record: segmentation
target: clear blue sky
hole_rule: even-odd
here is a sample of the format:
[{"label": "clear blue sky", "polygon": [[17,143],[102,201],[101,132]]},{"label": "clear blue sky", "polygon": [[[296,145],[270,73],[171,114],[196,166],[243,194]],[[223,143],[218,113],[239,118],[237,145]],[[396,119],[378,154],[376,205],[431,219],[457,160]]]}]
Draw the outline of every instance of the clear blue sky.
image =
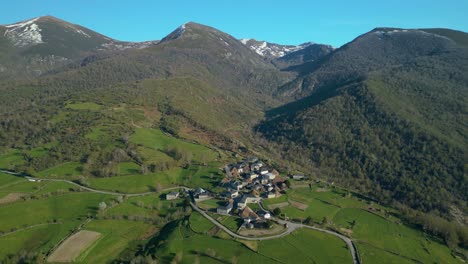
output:
[{"label": "clear blue sky", "polygon": [[253,38],[286,44],[298,44],[311,41],[339,46],[372,29],[380,26],[409,28],[442,27],[468,31],[468,0],[396,0],[390,1],[368,0],[345,0],[341,1],[327,0],[316,1],[312,0],[271,1],[239,0],[175,0],[169,1],[147,0],[108,1],[100,0],[16,0],[12,1],[2,1],[0,13],[0,24],[7,24],[38,16],[51,15],[84,26],[115,39],[131,41],[139,41],[160,39],[185,22],[192,21],[212,26],[239,38]]}]

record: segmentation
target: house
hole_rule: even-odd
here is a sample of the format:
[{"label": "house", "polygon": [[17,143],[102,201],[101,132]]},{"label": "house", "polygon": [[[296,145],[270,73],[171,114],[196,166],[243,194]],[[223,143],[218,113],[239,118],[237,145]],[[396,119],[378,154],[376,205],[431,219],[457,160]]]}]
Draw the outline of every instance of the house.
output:
[{"label": "house", "polygon": [[257,214],[258,216],[263,218],[265,219],[269,219],[271,218],[271,214],[267,211],[261,210],[257,212]]},{"label": "house", "polygon": [[269,180],[274,180],[276,177],[276,175],[272,173],[265,173],[267,174],[263,174],[268,177]]},{"label": "house", "polygon": [[241,210],[245,208],[247,204],[252,203],[258,203],[261,201],[261,197],[257,197],[251,194],[247,194],[249,195],[243,195],[241,199],[237,202],[237,207],[240,211]]},{"label": "house", "polygon": [[267,197],[267,198],[271,199],[269,198],[276,198],[276,193],[274,192],[268,192]]},{"label": "house", "polygon": [[242,189],[244,186],[242,182],[238,181],[235,181],[231,183],[230,186],[233,189],[238,191]]},{"label": "house", "polygon": [[194,196],[195,201],[201,201],[206,200],[210,198],[211,198],[211,196],[210,192],[201,188],[197,188],[193,194],[193,198]]},{"label": "house", "polygon": [[244,200],[244,197],[238,201],[237,204],[237,209],[240,210],[244,209],[247,205],[247,202],[245,198]]},{"label": "house", "polygon": [[217,208],[217,213],[220,214],[228,215],[232,210],[233,206],[233,204],[234,203],[230,202],[225,206],[221,206]]},{"label": "house", "polygon": [[259,203],[261,201],[261,197],[257,197],[251,194],[247,194],[249,195],[244,195],[244,197],[246,201],[246,203]]},{"label": "house", "polygon": [[239,194],[238,190],[227,190],[223,192],[222,195],[223,196],[230,199],[231,198],[236,198]]},{"label": "house", "polygon": [[268,170],[266,167],[262,167],[261,169],[260,167],[260,174],[262,175],[264,175],[270,172]]},{"label": "house", "polygon": [[248,206],[244,208],[240,214],[240,216],[246,223],[250,223],[259,219],[259,216]]},{"label": "house", "polygon": [[270,180],[269,176],[265,175],[262,175],[261,182],[261,184],[265,185],[269,183],[270,181]]},{"label": "house", "polygon": [[171,192],[167,194],[166,195],[166,200],[174,200],[178,198],[180,193],[178,192]]},{"label": "house", "polygon": [[256,171],[261,170],[259,169],[263,167],[263,163],[261,162],[255,162],[257,163],[253,163],[250,167],[251,171]]},{"label": "house", "polygon": [[253,180],[257,178],[259,175],[253,172],[251,172],[246,174],[245,173],[244,178]]},{"label": "house", "polygon": [[305,176],[303,175],[292,175],[292,179],[295,180],[304,180]]},{"label": "house", "polygon": [[233,167],[230,171],[231,176],[234,177],[239,177],[240,175],[240,174],[237,168],[235,167]]}]

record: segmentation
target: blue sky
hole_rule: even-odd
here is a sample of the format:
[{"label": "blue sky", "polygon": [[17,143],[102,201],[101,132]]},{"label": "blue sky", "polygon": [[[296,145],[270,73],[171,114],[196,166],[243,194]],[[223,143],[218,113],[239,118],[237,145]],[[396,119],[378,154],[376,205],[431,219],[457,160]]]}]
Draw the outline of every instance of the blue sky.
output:
[{"label": "blue sky", "polygon": [[378,26],[413,28],[440,27],[456,29],[468,32],[468,0],[403,0],[388,1],[370,0],[317,1],[311,0],[270,1],[240,0],[200,0],[196,1],[180,0],[165,1],[151,0],[115,1],[91,0],[17,0],[3,2],[0,12],[0,24],[6,24],[39,16],[50,15],[84,26],[115,39],[131,41],[138,41],[160,39],[185,22],[192,21],[212,26],[239,38],[253,38],[286,44],[298,44],[311,41],[339,46]]}]

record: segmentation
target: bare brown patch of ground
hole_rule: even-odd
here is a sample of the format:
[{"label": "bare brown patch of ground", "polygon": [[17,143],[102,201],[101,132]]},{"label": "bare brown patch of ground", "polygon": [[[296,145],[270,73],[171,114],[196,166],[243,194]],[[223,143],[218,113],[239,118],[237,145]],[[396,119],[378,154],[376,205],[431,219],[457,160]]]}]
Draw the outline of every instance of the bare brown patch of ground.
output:
[{"label": "bare brown patch of ground", "polygon": [[146,231],[141,237],[141,239],[147,239],[153,236],[159,229],[155,226],[150,226],[152,227],[149,227]]},{"label": "bare brown patch of ground", "polygon": [[300,210],[305,211],[308,207],[308,205],[306,204],[291,200],[289,200],[289,203],[296,208]]},{"label": "bare brown patch of ground", "polygon": [[212,236],[216,234],[221,229],[217,226],[214,226],[214,227],[210,229],[207,233],[208,235]]},{"label": "bare brown patch of ground", "polygon": [[274,210],[276,208],[283,208],[289,206],[289,202],[284,202],[282,203],[272,204],[268,206],[271,210]]},{"label": "bare brown patch of ground", "polygon": [[100,233],[86,230],[82,230],[66,239],[47,259],[48,262],[71,262],[75,260],[81,253],[95,242],[101,235]]},{"label": "bare brown patch of ground", "polygon": [[0,205],[14,202],[19,200],[23,197],[27,195],[28,194],[22,193],[9,193],[9,194],[2,198],[0,198]]}]

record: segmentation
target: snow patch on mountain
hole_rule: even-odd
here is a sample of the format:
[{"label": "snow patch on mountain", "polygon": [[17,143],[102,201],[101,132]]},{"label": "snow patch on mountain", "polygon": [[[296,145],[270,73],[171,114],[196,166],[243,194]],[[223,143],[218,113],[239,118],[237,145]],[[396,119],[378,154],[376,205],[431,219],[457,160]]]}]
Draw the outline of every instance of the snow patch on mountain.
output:
[{"label": "snow patch on mountain", "polygon": [[5,26],[7,29],[4,34],[4,36],[11,40],[15,46],[19,47],[23,47],[29,45],[38,44],[43,43],[42,39],[41,30],[37,24],[34,23],[40,18],[36,18],[22,22]]},{"label": "snow patch on mountain", "polygon": [[240,39],[241,44],[242,43],[258,54],[264,57],[275,58],[283,57],[288,54],[305,48],[313,44],[310,42],[302,44],[297,46],[291,45],[283,45],[271,43],[264,41],[259,41],[252,39]]},{"label": "snow patch on mountain", "polygon": [[83,31],[79,29],[76,29],[76,32],[82,35],[83,35],[88,38],[91,38],[91,36]]},{"label": "snow patch on mountain", "polygon": [[247,43],[251,40],[253,39],[240,39],[241,43],[244,43],[242,44],[247,45]]}]

